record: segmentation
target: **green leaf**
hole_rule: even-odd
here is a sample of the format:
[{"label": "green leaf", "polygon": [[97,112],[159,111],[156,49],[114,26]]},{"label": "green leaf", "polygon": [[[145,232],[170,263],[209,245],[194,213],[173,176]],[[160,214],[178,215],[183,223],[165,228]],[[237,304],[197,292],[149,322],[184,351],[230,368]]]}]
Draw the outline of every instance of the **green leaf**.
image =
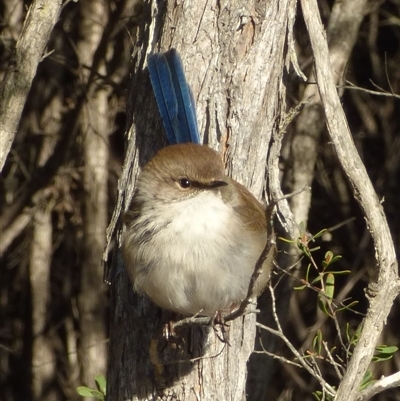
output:
[{"label": "green leaf", "polygon": [[92,397],[99,400],[104,401],[105,399],[105,395],[97,390],[89,388],[85,386],[81,386],[77,388],[77,393],[83,397]]},{"label": "green leaf", "polygon": [[322,265],[324,269],[341,259],[342,259],[342,256],[340,255],[334,255],[333,252],[329,251],[327,251],[325,255],[325,257],[323,261],[322,260]]},{"label": "green leaf", "polygon": [[350,327],[348,330],[348,334],[347,332],[349,345],[355,345],[358,343],[361,332],[363,327],[363,323],[360,323],[356,330],[353,334],[350,334]]},{"label": "green leaf", "polygon": [[311,267],[311,263],[310,262],[307,266],[306,273],[306,279],[305,277],[306,282],[309,282],[309,275]]},{"label": "green leaf", "polygon": [[287,239],[283,237],[278,237],[278,239],[282,241],[287,243],[294,244],[296,243],[296,241],[291,239]]},{"label": "green leaf", "polygon": [[393,355],[380,354],[378,355],[373,356],[372,361],[373,362],[383,362],[389,360],[393,358]]},{"label": "green leaf", "polygon": [[304,245],[304,244],[299,243],[298,246],[301,251],[302,253],[303,251],[303,254],[309,258],[311,258],[311,254],[309,249],[305,246]]},{"label": "green leaf", "polygon": [[320,274],[319,276],[312,280],[311,284],[314,284],[321,281],[322,276]]},{"label": "green leaf", "polygon": [[[321,401],[322,399],[326,400],[327,401],[332,401],[333,399],[333,397],[328,394],[325,394],[325,397],[323,398],[323,392],[319,390],[316,391],[311,394],[315,397],[315,398],[317,401]],[[333,388],[335,388],[334,386]]]},{"label": "green leaf", "polygon": [[328,229],[322,229],[322,230],[313,236],[313,238],[314,240],[318,238],[324,234],[327,230]]},{"label": "green leaf", "polygon": [[322,339],[323,341],[322,333],[320,329],[318,329],[312,343],[313,348],[317,353],[317,355],[321,355],[322,345]]},{"label": "green leaf", "polygon": [[85,386],[79,386],[77,389],[77,393],[82,396],[85,397],[90,397],[92,396],[91,391],[93,390]]},{"label": "green leaf", "polygon": [[372,376],[373,378],[371,371],[369,370],[368,369],[365,373],[364,377],[360,385],[359,391],[360,390],[362,390],[368,386],[377,381],[372,379]]},{"label": "green leaf", "polygon": [[330,273],[336,275],[347,275],[351,273],[351,271],[349,270],[343,270],[341,271],[327,271],[324,273]]},{"label": "green leaf", "polygon": [[306,270],[306,275],[305,279],[300,280],[303,282],[306,282],[307,284],[302,285],[294,287],[294,290],[303,290],[303,289],[308,287],[309,286],[309,282],[308,278],[311,265],[310,263],[309,263]]},{"label": "green leaf", "polygon": [[330,264],[334,263],[342,259],[342,256],[340,255],[335,255],[331,261]]},{"label": "green leaf", "polygon": [[318,247],[310,248],[309,247],[309,251],[310,253],[315,251],[320,250],[320,246],[316,246]]},{"label": "green leaf", "polygon": [[[330,309],[334,295],[335,286],[335,279],[333,274],[329,273],[330,274],[323,274],[322,278],[324,282],[324,291],[321,290],[320,294],[318,296],[318,306],[322,312],[328,316],[332,317],[332,312]],[[321,275],[319,277],[313,280],[312,285],[316,282],[321,280]]]},{"label": "green leaf", "polygon": [[106,393],[106,380],[104,376],[100,374],[95,376],[95,380],[97,388],[101,393],[105,395]]},{"label": "green leaf", "polygon": [[328,301],[330,304],[334,296],[335,284],[335,278],[333,274],[332,273],[328,273],[326,276],[325,281],[325,294],[328,299]]},{"label": "green leaf", "polygon": [[98,391],[93,389],[91,392],[91,396],[95,398],[96,399],[103,401],[105,400],[105,395],[102,393]]},{"label": "green leaf", "polygon": [[348,322],[346,324],[345,333],[347,341],[348,342],[350,342],[350,326]]},{"label": "green leaf", "polygon": [[398,351],[398,347],[396,346],[378,345],[380,346],[376,346],[375,350],[380,353],[385,354],[393,354]]},{"label": "green leaf", "polygon": [[394,346],[380,345],[375,347],[376,354],[373,356],[372,361],[375,362],[379,362],[386,361],[392,358],[394,353],[398,351],[398,347]]},{"label": "green leaf", "polygon": [[331,262],[334,256],[332,252],[331,251],[327,251],[325,254],[324,261],[323,259],[322,263],[324,270]]},{"label": "green leaf", "polygon": [[300,286],[294,287],[294,290],[298,290],[296,291],[301,290],[302,290],[308,287],[306,286],[308,285],[304,285]]},{"label": "green leaf", "polygon": [[332,317],[332,313],[330,307],[331,304],[333,299],[334,293],[334,285],[335,281],[334,276],[333,274],[327,274],[323,276],[324,284],[324,290],[326,291],[321,292],[318,296],[318,305],[322,312],[328,316]]},{"label": "green leaf", "polygon": [[331,313],[330,312],[327,307],[327,305],[326,298],[322,295],[318,295],[318,306],[321,311],[326,315],[330,317],[332,317]]}]

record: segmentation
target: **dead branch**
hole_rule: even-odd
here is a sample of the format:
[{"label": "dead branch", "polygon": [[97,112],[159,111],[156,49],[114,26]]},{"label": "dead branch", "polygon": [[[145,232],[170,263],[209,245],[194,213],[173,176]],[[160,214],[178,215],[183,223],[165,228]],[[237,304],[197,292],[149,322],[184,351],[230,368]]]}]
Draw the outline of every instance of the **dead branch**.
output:
[{"label": "dead branch", "polygon": [[393,303],[400,290],[400,284],[398,276],[398,267],[393,243],[382,205],[376,194],[363,164],[354,145],[344,112],[335,85],[335,81],[329,61],[329,52],[326,37],[319,14],[317,0],[301,0],[303,14],[309,34],[315,60],[315,68],[318,87],[325,113],[329,133],[340,162],[353,188],[354,195],[361,207],[366,217],[368,227],[374,241],[377,262],[378,278],[376,283],[371,283],[369,296],[370,306],[363,324],[362,332],[336,396],[335,401],[352,401],[356,399],[359,387],[365,372],[372,358],[376,344]]}]

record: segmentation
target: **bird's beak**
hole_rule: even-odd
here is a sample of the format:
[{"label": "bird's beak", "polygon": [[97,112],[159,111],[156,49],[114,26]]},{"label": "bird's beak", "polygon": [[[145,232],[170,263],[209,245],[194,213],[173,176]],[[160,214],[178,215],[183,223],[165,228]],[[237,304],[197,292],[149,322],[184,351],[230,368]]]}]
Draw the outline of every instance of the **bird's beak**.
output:
[{"label": "bird's beak", "polygon": [[216,181],[212,181],[204,185],[205,188],[209,189],[213,189],[228,185],[228,183],[224,181],[214,180]]}]

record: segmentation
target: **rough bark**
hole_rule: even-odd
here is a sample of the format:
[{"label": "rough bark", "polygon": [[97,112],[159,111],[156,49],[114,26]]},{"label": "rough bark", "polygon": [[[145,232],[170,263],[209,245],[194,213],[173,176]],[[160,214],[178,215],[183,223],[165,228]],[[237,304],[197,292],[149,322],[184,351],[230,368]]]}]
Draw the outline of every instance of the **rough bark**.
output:
[{"label": "rough bark", "polygon": [[[187,77],[194,93],[200,130],[204,142],[218,150],[224,158],[228,171],[234,178],[243,183],[260,199],[264,188],[266,159],[272,132],[280,113],[279,91],[282,75],[289,2],[254,2],[226,1],[203,4],[184,1],[178,4],[170,1],[165,3],[145,2],[143,22],[138,39],[139,46],[134,53],[130,106],[133,124],[129,131],[127,154],[119,188],[118,210],[112,222],[115,223],[119,211],[129,205],[139,167],[162,145],[162,129],[145,69],[145,59],[148,53],[175,47],[181,54]],[[228,329],[228,338],[231,346],[224,346],[211,329],[194,329],[191,338],[186,337],[181,349],[174,350],[167,346],[160,335],[162,326],[170,316],[154,307],[144,298],[133,294],[121,261],[117,256],[116,271],[112,280],[112,311],[107,396],[109,400],[125,399],[140,400],[157,398],[166,399],[195,400],[202,399],[245,400],[246,363],[253,348],[255,331],[255,315],[249,315],[232,323]]]},{"label": "rough bark", "polygon": [[2,123],[0,129],[0,171],[2,170],[16,133],[23,109],[38,65],[44,55],[44,51],[55,23],[56,23],[61,9],[62,2],[58,0],[35,0],[30,7],[20,36],[16,46],[15,54],[4,78],[0,93],[0,120]]}]

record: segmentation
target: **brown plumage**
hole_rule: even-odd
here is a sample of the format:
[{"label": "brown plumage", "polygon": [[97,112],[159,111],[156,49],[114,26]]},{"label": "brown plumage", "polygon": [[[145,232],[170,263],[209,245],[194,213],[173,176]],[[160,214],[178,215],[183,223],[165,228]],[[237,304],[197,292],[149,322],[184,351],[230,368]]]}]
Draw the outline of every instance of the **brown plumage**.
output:
[{"label": "brown plumage", "polygon": [[[246,296],[251,274],[267,240],[267,226],[263,207],[245,187],[225,175],[223,164],[218,154],[206,146],[191,144],[180,144],[167,147],[158,152],[145,166],[139,177],[136,192],[130,209],[125,215],[125,231],[123,239],[123,255],[127,269],[136,290],[146,293],[158,306],[185,314],[195,314],[212,315],[217,311],[230,309],[233,305],[238,303]],[[265,260],[263,273],[257,280],[256,289],[259,294],[268,282],[272,262],[271,257]]]}]

